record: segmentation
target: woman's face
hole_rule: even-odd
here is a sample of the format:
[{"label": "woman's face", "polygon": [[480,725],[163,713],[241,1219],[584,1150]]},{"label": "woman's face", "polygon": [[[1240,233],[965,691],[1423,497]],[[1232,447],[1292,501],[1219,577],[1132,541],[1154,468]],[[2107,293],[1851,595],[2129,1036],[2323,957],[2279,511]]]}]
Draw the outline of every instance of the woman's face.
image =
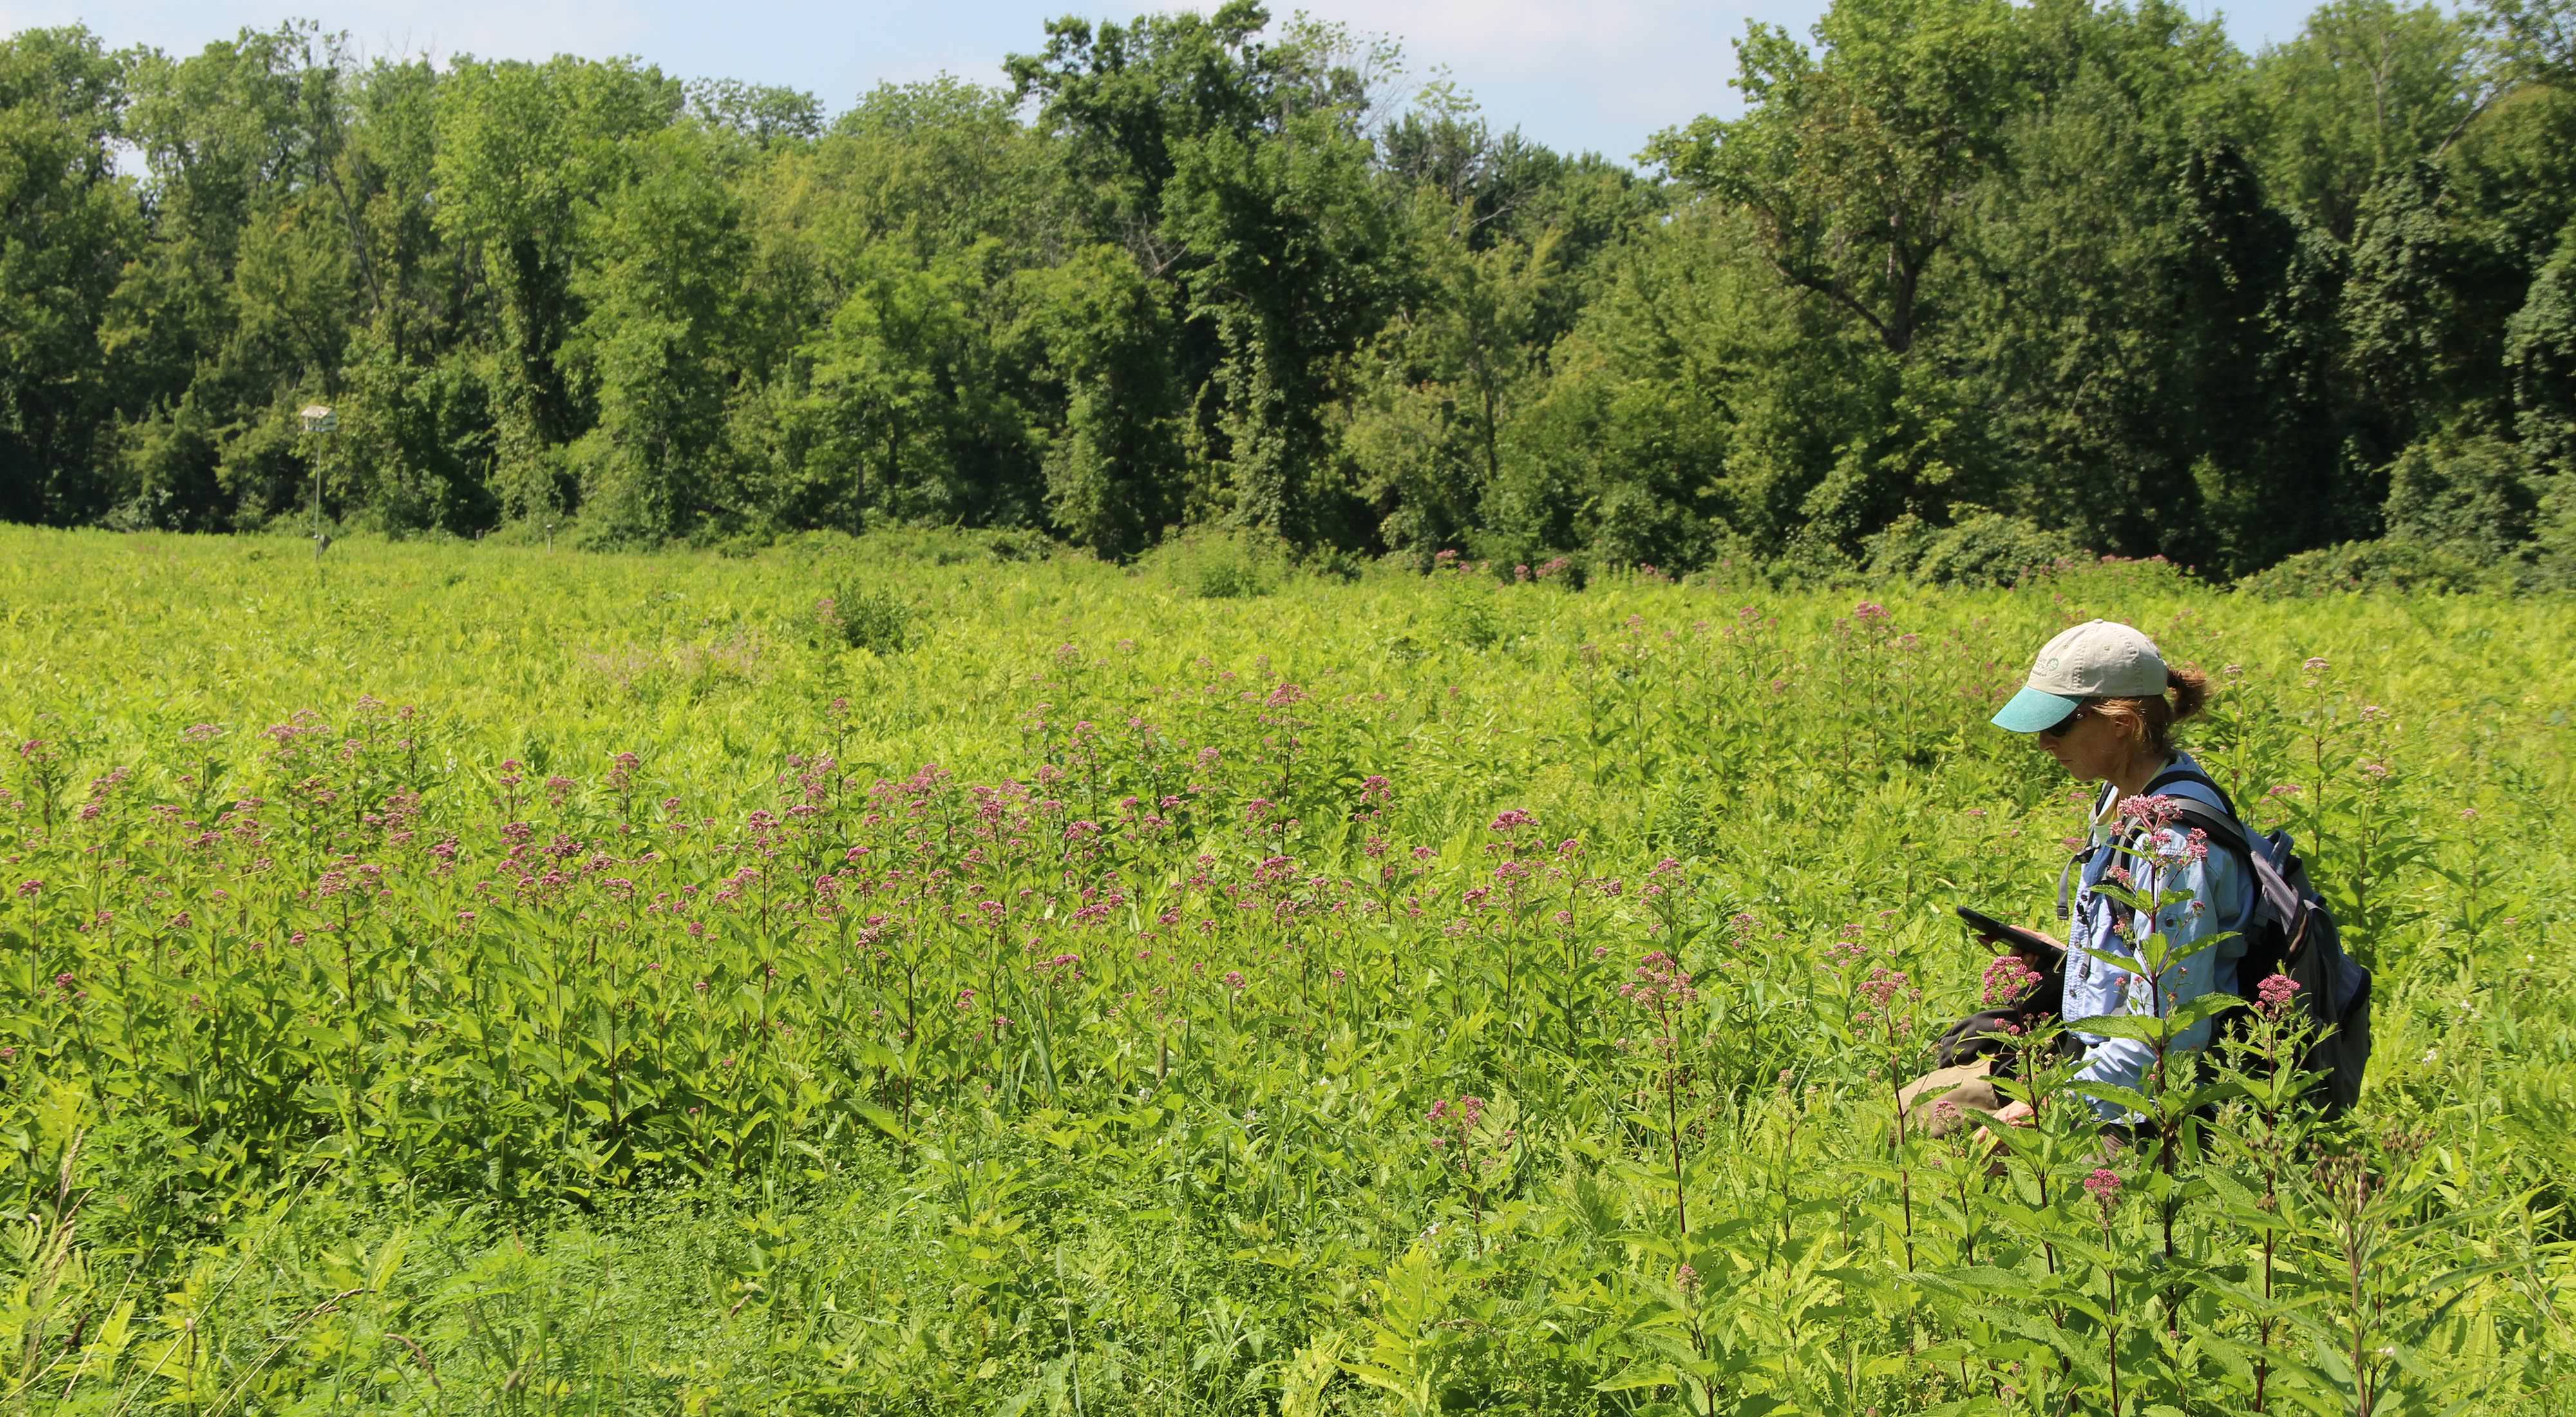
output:
[{"label": "woman's face", "polygon": [[2053,728],[2041,730],[2036,736],[2042,747],[2079,782],[2099,782],[2110,778],[2127,757],[2127,744],[2106,717],[2097,712],[2092,701],[2086,701],[2065,721]]}]

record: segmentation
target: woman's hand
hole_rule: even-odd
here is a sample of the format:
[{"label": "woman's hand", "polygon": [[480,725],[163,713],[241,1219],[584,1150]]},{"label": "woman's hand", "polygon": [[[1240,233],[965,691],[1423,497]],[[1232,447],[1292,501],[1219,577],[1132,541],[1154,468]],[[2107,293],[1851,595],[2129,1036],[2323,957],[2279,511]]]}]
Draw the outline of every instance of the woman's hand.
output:
[{"label": "woman's hand", "polygon": [[[2023,941],[2010,936],[1979,933],[1979,938],[1999,951],[2010,953],[2036,966],[2043,966],[2054,962],[2047,959],[2036,958],[2025,952],[2025,945]],[[2062,942],[2042,931],[2032,930],[2027,933],[2044,941],[2062,956],[2066,948]]]},{"label": "woman's hand", "polygon": [[[2034,1108],[2025,1100],[2015,1099],[1991,1114],[1998,1122],[2017,1127],[2026,1127],[2034,1124],[2036,1115]],[[1991,1142],[1993,1138],[1989,1128],[1981,1126],[1977,1134],[1978,1140]]]},{"label": "woman's hand", "polygon": [[[1999,942],[2027,964],[2036,969],[2044,969],[2056,963],[2054,959],[2034,956],[2023,952],[2020,942],[2016,941]],[[2066,952],[2066,947],[2063,942],[2045,932],[2033,930],[2031,934],[2045,941],[2056,953],[2062,959]]]}]

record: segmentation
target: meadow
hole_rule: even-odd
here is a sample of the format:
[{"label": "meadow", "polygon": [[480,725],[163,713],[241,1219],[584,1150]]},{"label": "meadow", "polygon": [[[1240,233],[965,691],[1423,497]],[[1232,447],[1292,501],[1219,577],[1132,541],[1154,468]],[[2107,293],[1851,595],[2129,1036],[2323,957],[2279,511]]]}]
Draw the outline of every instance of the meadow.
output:
[{"label": "meadow", "polygon": [[[2576,1411],[2576,973],[2566,955],[2576,619],[2553,599],[2358,596],[2275,602],[2203,588],[2161,563],[2070,564],[2011,593],[1673,583],[1658,575],[1304,574],[1207,542],[1115,567],[992,536],[811,537],[752,555],[615,556],[457,545],[301,542],[0,530],[0,1200],[0,1412],[1956,1413],[2559,1413]],[[1950,915],[1957,903],[2051,928],[2053,886],[2085,803],[2040,751],[1984,724],[2048,633],[2095,614],[2138,624],[2221,689],[2184,737],[2257,822],[2296,833],[2377,987],[2371,1078],[2352,1116],[2319,1121],[2263,1046],[2233,1049],[2172,1136],[2106,1154],[2063,1089],[2007,1145],[1899,1132],[1891,1098],[1943,1023],[1979,1007],[1989,956]]]}]

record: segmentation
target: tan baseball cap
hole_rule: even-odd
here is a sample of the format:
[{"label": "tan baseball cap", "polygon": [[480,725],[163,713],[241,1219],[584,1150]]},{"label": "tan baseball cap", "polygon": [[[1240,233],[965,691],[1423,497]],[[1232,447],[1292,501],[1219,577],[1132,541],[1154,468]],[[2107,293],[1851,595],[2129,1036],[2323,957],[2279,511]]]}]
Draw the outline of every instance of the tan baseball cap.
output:
[{"label": "tan baseball cap", "polygon": [[1997,726],[2015,732],[2036,732],[2064,721],[2085,699],[2103,697],[2150,697],[2163,694],[2171,684],[2168,669],[2154,643],[2132,626],[2096,619],[2061,632],[2041,648],[2023,688],[1990,720]]}]

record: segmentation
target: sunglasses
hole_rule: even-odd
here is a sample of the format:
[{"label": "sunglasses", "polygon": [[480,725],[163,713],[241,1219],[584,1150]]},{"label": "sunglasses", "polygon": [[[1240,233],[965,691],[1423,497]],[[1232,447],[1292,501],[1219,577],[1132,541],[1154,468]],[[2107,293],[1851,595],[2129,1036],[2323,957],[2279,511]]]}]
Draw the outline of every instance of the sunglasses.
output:
[{"label": "sunglasses", "polygon": [[2051,726],[2038,730],[2038,736],[2053,738],[2062,738],[2074,729],[2085,717],[2090,707],[2090,703],[2080,703],[2063,718]]}]

